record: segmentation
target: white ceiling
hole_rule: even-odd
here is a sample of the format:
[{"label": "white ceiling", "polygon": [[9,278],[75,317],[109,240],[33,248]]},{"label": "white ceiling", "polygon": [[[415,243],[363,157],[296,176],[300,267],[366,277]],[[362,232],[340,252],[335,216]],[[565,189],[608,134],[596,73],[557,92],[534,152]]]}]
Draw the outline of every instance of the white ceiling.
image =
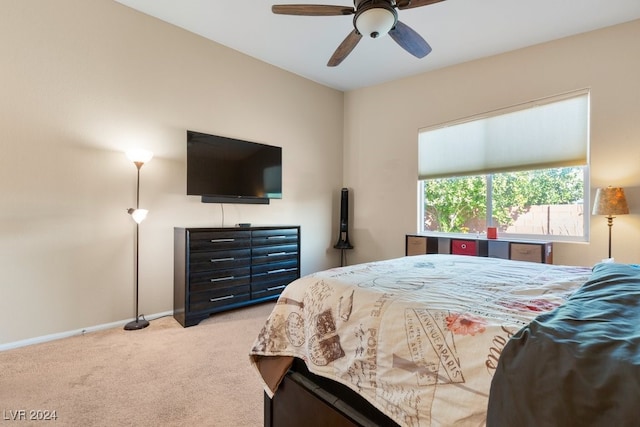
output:
[{"label": "white ceiling", "polygon": [[377,39],[363,38],[350,55],[337,67],[327,67],[326,63],[337,47],[352,29],[352,16],[292,16],[271,14],[271,4],[307,3],[352,6],[348,0],[115,0],[123,4],[276,66],[327,86],[344,91],[376,84],[592,30],[640,18],[640,0],[448,0],[428,6],[398,11],[399,19],[417,31],[432,47],[433,51],[423,59],[417,59],[406,52],[388,36]]}]

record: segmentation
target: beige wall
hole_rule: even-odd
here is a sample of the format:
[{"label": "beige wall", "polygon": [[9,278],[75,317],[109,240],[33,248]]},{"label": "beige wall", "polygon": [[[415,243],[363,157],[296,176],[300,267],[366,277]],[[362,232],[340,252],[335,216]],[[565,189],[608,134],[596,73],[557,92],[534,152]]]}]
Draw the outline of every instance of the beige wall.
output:
[{"label": "beige wall", "polygon": [[[344,185],[353,188],[355,210],[352,241],[355,247],[350,262],[360,262],[404,255],[404,234],[416,231],[418,226],[416,177],[417,173],[417,129],[544,97],[583,88],[591,88],[591,196],[595,195],[595,188],[610,185],[626,187],[632,214],[615,218],[613,230],[613,256],[620,262],[640,262],[640,115],[640,52],[637,47],[640,36],[640,20],[504,54],[377,86],[345,93]],[[607,256],[607,226],[604,217],[591,217],[590,244],[555,244],[555,263],[590,265]]]},{"label": "beige wall", "polygon": [[222,205],[201,203],[198,197],[186,196],[186,128],[233,137],[283,146],[283,198],[265,206],[224,205],[224,226],[246,221],[256,224],[300,224],[302,228],[302,271],[306,273],[337,265],[340,255],[332,249],[342,169],[343,94],[306,80],[139,13],[110,0],[3,1],[0,31],[0,74],[3,86],[0,106],[0,345],[133,318],[134,314],[134,224],[125,210],[135,204],[136,168],[122,153],[132,147],[152,150],[156,157],[141,169],[141,205],[151,211],[140,229],[140,312],[150,314],[172,310],[173,262],[173,226],[222,226]]}]

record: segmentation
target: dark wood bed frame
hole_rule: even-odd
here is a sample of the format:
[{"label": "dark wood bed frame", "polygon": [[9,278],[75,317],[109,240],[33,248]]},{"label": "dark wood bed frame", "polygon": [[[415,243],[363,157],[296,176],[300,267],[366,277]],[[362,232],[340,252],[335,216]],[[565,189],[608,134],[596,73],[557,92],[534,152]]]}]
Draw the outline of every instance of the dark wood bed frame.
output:
[{"label": "dark wood bed frame", "polygon": [[357,426],[368,427],[397,427],[398,425],[355,392],[342,384],[310,373],[303,362],[299,359],[294,359],[293,365],[285,376],[272,400],[265,392],[264,399],[264,427],[297,427],[301,426],[310,427],[353,427]]}]

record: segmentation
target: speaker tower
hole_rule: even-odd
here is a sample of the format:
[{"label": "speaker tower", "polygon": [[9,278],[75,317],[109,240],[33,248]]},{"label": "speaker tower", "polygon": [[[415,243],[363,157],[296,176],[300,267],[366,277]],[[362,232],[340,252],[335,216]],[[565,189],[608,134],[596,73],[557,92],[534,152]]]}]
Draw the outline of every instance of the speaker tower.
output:
[{"label": "speaker tower", "polygon": [[349,188],[342,188],[341,193],[340,215],[339,234],[337,242],[334,246],[334,248],[343,250],[346,249],[353,249],[353,246],[349,243],[348,228],[348,224]]}]

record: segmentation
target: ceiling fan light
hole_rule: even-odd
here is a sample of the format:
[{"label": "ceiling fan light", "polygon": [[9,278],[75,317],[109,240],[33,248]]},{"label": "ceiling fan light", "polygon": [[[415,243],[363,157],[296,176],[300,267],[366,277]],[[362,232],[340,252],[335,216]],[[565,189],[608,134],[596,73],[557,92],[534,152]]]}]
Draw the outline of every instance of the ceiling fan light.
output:
[{"label": "ceiling fan light", "polygon": [[359,33],[364,36],[368,36],[372,38],[377,38],[386,35],[394,26],[396,22],[396,15],[393,10],[379,7],[375,7],[366,10],[360,13],[356,18],[355,25]]}]

